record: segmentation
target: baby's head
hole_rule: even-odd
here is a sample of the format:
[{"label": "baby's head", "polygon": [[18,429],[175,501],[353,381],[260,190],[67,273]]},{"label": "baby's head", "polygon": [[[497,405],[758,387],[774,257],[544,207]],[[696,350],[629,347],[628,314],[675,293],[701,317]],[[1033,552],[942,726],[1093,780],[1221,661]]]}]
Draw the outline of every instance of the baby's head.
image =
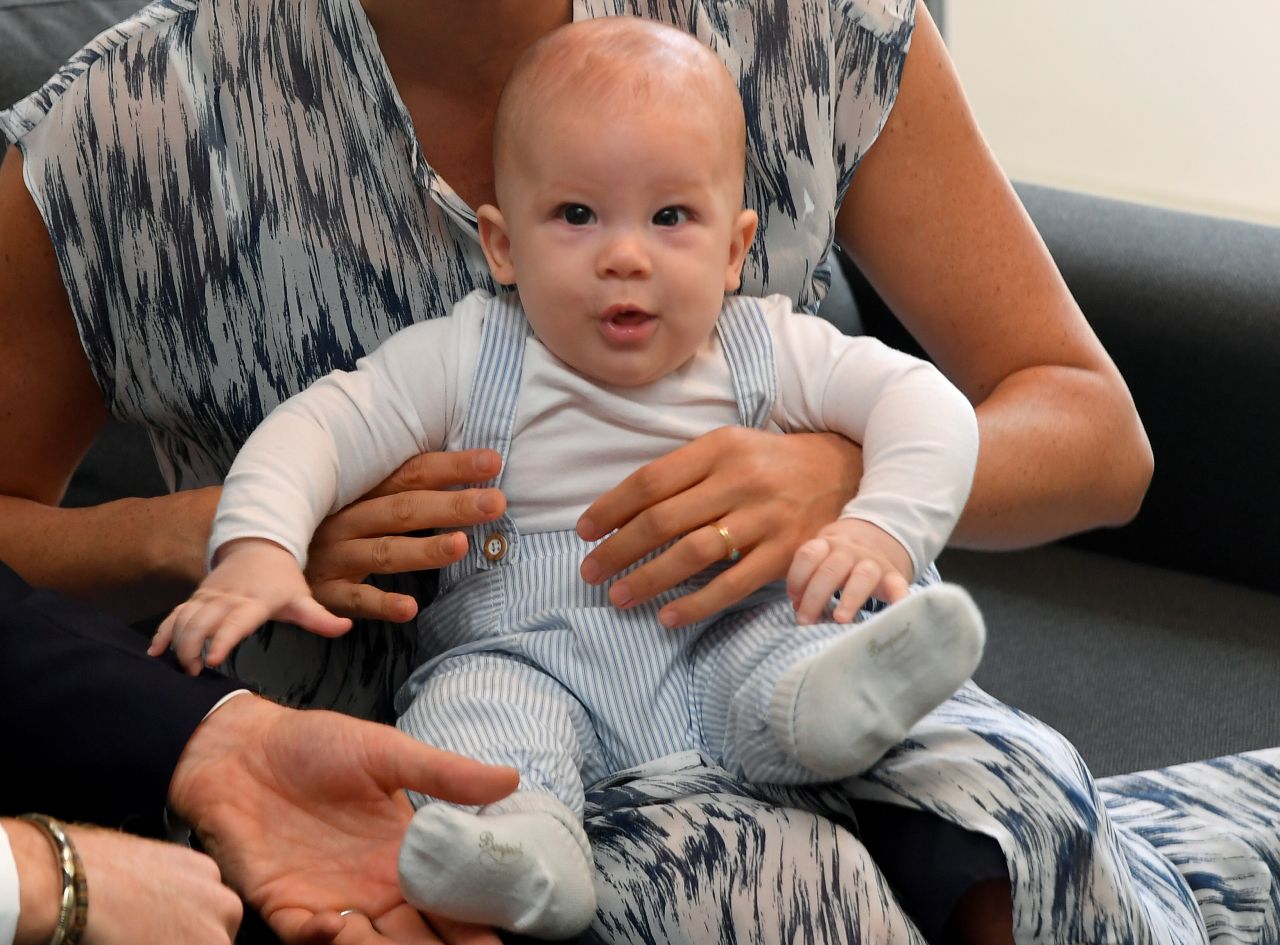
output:
[{"label": "baby's head", "polygon": [[756,229],[756,214],[742,208],[745,136],[741,99],[723,64],[694,38],[669,27],[621,16],[582,22],[560,28],[535,44],[517,63],[502,95],[495,122],[494,142],[497,207],[479,208],[481,239],[495,280],[518,288],[533,329],[551,352],[578,371],[608,385],[635,386],[651,382],[685,363],[712,332],[726,292],[738,289],[744,257]]}]

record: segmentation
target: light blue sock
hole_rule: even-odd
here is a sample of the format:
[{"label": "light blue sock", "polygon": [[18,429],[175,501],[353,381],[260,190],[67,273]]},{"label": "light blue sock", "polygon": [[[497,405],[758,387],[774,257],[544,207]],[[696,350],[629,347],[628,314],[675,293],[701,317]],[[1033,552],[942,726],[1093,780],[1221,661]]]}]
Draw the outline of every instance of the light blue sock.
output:
[{"label": "light blue sock", "polygon": [[585,930],[594,918],[596,908],[593,861],[587,839],[577,818],[566,806],[548,794],[519,792],[474,814],[447,804],[429,803],[417,811],[406,832],[398,861],[400,884],[408,902],[422,911],[549,939],[568,938]]},{"label": "light blue sock", "polygon": [[922,589],[863,622],[851,625],[848,634],[809,660],[791,667],[776,684],[769,708],[768,726],[786,754],[823,779],[836,780],[864,772],[903,737],[921,718],[952,695],[970,677],[980,661],[986,632],[980,613],[967,592],[955,585],[939,584]]}]

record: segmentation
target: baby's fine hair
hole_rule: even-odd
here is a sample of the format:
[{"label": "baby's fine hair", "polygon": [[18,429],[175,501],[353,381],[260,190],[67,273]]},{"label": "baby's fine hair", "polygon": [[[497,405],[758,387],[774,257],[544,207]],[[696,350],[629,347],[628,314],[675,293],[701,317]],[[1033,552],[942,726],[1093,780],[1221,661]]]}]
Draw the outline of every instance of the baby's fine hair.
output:
[{"label": "baby's fine hair", "polygon": [[592,111],[603,106],[621,109],[658,103],[671,108],[706,108],[710,121],[720,122],[727,141],[736,141],[745,155],[745,123],[740,93],[722,62],[695,38],[675,28],[633,17],[619,16],[578,22],[561,27],[538,40],[518,58],[501,94],[494,122],[494,162],[500,167],[505,156],[518,156],[519,141],[526,135],[539,133],[538,115],[567,101],[589,103]]}]

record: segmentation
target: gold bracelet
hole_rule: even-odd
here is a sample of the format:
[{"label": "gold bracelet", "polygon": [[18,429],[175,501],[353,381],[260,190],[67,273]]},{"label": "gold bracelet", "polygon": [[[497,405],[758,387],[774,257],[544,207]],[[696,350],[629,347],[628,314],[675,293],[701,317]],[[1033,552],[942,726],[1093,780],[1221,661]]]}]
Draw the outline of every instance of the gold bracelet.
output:
[{"label": "gold bracelet", "polygon": [[61,822],[43,814],[29,813],[21,815],[19,819],[27,821],[38,827],[48,838],[53,846],[58,859],[62,882],[58,923],[48,945],[78,945],[85,929],[89,903],[86,877],[82,862],[70,837]]}]

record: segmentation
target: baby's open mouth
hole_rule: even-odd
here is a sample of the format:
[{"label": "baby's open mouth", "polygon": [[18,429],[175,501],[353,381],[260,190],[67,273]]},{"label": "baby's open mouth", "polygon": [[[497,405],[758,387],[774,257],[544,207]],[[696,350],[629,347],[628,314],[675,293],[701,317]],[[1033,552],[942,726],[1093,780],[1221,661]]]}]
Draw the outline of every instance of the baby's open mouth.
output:
[{"label": "baby's open mouth", "polygon": [[648,313],[635,309],[627,309],[608,316],[611,320],[620,325],[626,326],[639,324],[652,317]]},{"label": "baby's open mouth", "polygon": [[657,321],[656,316],[636,307],[624,304],[611,307],[604,312],[600,324],[601,331],[607,340],[617,343],[633,343],[646,340],[652,332]]}]

